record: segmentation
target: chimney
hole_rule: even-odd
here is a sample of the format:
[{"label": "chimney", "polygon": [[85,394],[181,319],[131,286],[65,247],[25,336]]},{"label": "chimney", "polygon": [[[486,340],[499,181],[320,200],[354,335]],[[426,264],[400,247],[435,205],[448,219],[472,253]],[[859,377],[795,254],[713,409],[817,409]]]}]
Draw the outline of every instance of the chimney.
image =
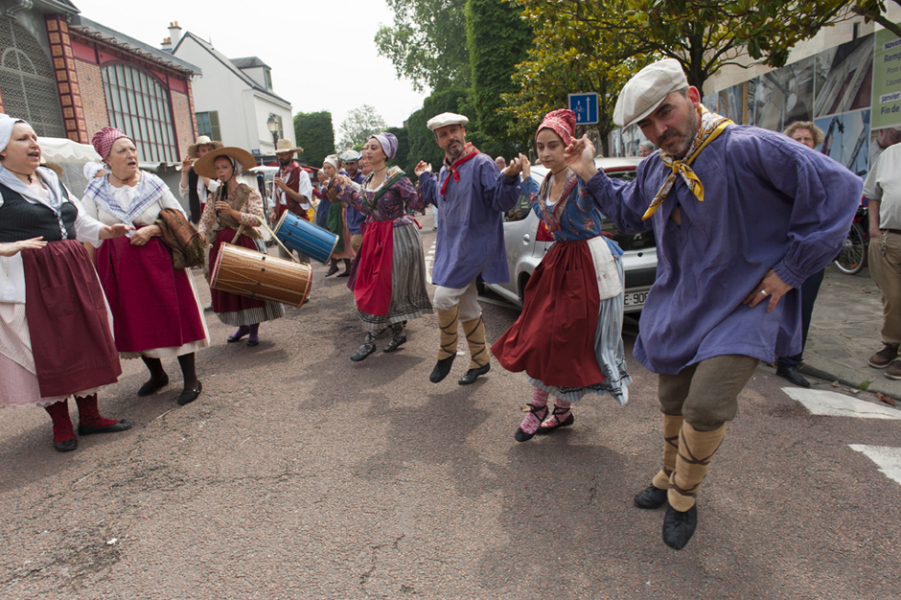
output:
[{"label": "chimney", "polygon": [[163,41],[161,45],[162,50],[166,51],[171,53],[173,49],[173,46],[171,42],[171,38],[167,37]]},{"label": "chimney", "polygon": [[170,22],[169,28],[170,37],[169,37],[172,48],[175,48],[178,44],[182,36],[182,28],[179,26],[177,21],[173,21],[175,22]]}]

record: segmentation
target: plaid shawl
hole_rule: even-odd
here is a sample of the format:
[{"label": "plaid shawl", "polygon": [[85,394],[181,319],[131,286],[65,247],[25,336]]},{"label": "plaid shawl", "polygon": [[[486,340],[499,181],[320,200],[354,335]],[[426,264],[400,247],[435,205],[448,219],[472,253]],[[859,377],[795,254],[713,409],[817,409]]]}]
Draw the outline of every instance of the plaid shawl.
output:
[{"label": "plaid shawl", "polygon": [[161,198],[169,188],[159,177],[143,171],[141,180],[137,185],[137,191],[130,205],[122,208],[115,199],[112,187],[109,183],[108,176],[96,178],[90,183],[85,192],[85,197],[91,199],[99,206],[125,224],[133,226],[133,220],[143,213],[149,206]]}]

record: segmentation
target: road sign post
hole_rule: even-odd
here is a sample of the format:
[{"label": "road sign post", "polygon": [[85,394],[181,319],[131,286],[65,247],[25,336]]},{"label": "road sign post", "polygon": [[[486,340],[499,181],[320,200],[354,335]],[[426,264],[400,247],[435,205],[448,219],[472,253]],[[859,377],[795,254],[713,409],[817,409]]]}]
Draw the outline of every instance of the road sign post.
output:
[{"label": "road sign post", "polygon": [[597,93],[591,92],[589,93],[569,94],[568,99],[569,109],[575,113],[577,125],[597,124],[599,120],[598,115],[599,101]]}]

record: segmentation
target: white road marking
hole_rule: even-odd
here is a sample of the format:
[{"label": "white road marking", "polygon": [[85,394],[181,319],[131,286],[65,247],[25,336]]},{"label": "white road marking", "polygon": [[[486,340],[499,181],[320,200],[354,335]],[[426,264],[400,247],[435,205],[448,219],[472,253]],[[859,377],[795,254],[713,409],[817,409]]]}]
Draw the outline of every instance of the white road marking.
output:
[{"label": "white road marking", "polygon": [[881,472],[891,479],[901,484],[901,448],[896,448],[884,446],[871,446],[867,445],[851,444],[849,447],[853,450],[860,452],[872,460],[878,467]]},{"label": "white road marking", "polygon": [[814,415],[880,419],[901,420],[901,411],[885,406],[885,407],[834,392],[793,387],[781,388],[789,397],[800,402]]}]

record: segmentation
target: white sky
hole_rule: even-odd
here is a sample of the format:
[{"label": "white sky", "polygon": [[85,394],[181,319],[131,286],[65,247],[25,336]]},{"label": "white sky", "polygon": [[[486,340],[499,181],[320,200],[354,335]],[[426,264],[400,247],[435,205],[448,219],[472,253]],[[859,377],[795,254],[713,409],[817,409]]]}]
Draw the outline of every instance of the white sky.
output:
[{"label": "white sky", "polygon": [[168,24],[176,20],[182,28],[212,43],[215,48],[230,58],[257,56],[272,68],[273,92],[291,102],[294,113],[328,110],[332,113],[335,132],[338,138],[340,126],[349,111],[364,104],[372,105],[390,126],[401,126],[409,114],[421,107],[425,95],[414,92],[408,80],[398,80],[391,62],[377,53],[374,37],[380,25],[393,24],[393,13],[383,0],[364,0],[268,2],[157,0],[141,5],[111,0],[73,0],[83,16],[157,48],[169,34]]}]

